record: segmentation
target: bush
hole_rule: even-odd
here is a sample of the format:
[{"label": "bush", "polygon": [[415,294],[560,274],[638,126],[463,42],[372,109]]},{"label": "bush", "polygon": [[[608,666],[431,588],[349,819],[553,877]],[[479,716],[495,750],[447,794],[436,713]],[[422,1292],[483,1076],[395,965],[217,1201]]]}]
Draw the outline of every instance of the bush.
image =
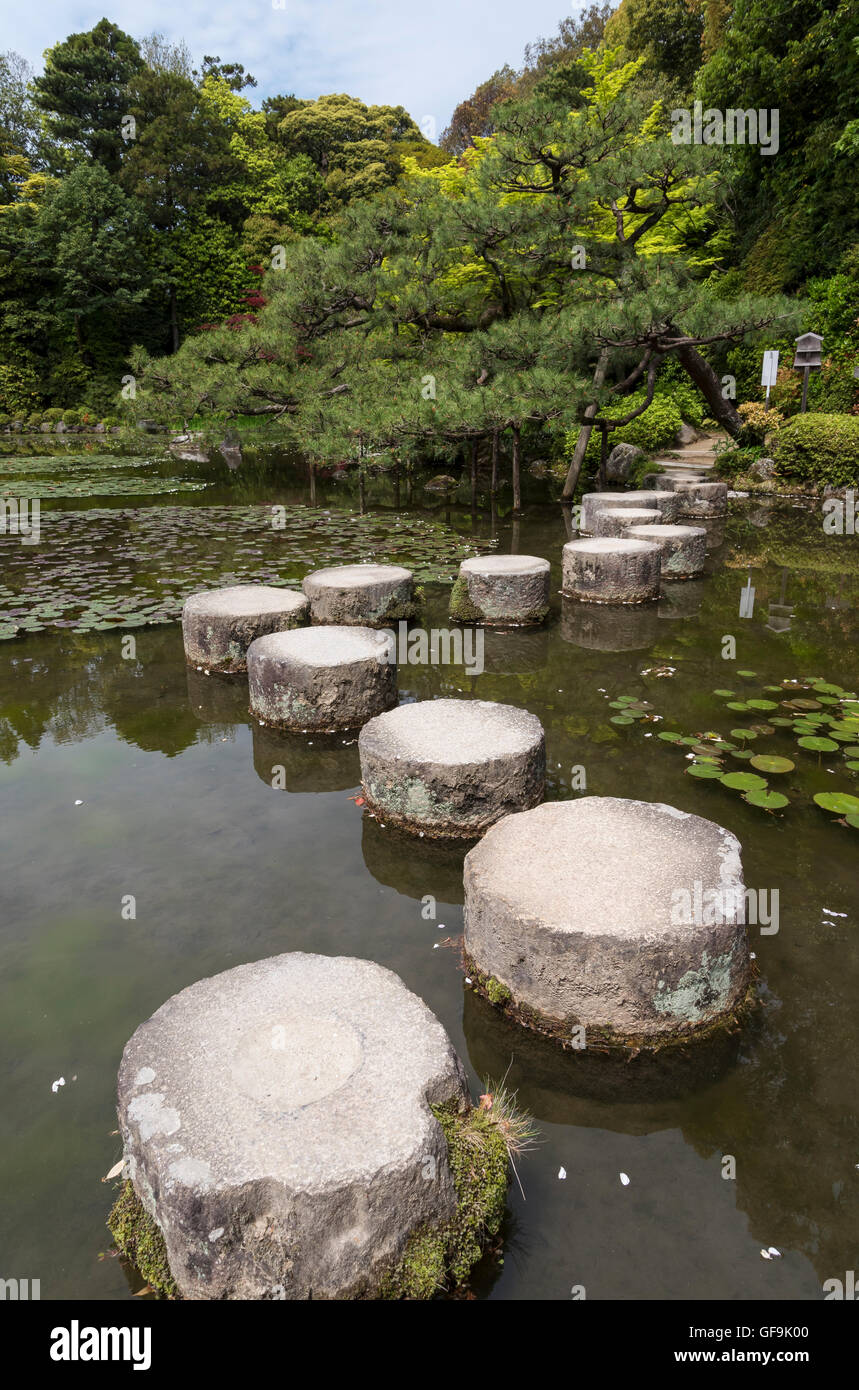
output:
[{"label": "bush", "polygon": [[43,412],[42,417],[43,421],[54,424],[63,418],[64,411],[59,408],[49,408]]},{"label": "bush", "polygon": [[0,412],[0,428],[8,427],[11,423],[11,416],[4,412]]},{"label": "bush", "polygon": [[760,402],[744,402],[737,410],[744,422],[739,443],[744,446],[763,446],[768,435],[777,430],[783,419],[781,412]]},{"label": "bush", "polygon": [[33,412],[28,417],[26,423],[29,429],[38,429],[42,422],[42,417],[40,412]]},{"label": "bush", "polygon": [[68,409],[62,412],[62,419],[66,426],[76,426],[80,424],[81,420],[81,412],[77,409]]},{"label": "bush", "polygon": [[807,480],[817,484],[843,485],[859,479],[859,416],[837,414],[807,413],[792,418],[779,429],[776,440],[776,464],[780,475]]}]

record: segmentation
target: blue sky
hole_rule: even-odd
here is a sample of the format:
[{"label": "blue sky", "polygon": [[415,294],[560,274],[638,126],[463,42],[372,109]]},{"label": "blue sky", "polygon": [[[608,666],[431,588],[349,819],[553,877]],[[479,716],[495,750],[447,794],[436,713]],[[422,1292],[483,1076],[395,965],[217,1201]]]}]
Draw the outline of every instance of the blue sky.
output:
[{"label": "blue sky", "polygon": [[256,103],[267,95],[290,91],[309,99],[326,92],[346,91],[369,103],[403,104],[417,121],[432,116],[439,135],[456,104],[505,61],[519,67],[526,42],[555,33],[560,19],[583,8],[570,0],[428,0],[421,5],[405,0],[202,0],[66,0],[21,3],[13,11],[10,3],[0,24],[0,50],[15,49],[40,70],[43,50],[70,33],[89,29],[105,15],[136,38],[156,30],[172,41],[184,38],[195,58],[217,53],[223,61],[239,61],[258,78],[258,89],[246,93]]}]

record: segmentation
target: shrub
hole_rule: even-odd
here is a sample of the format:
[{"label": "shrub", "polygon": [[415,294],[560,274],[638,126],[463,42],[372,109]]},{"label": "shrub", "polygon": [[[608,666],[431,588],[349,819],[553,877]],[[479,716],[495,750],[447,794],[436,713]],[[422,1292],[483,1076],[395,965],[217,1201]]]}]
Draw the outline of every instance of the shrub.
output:
[{"label": "shrub", "polygon": [[740,441],[743,446],[759,446],[765,443],[767,435],[778,429],[783,420],[781,412],[760,402],[745,402],[738,407],[738,412],[744,422]]},{"label": "shrub", "polygon": [[28,417],[26,423],[29,428],[34,429],[38,429],[42,421],[42,417],[40,412],[33,412]]},{"label": "shrub", "polygon": [[42,417],[43,421],[52,423],[56,423],[63,418],[63,410],[60,408],[49,408],[43,412]]},{"label": "shrub", "polygon": [[11,416],[4,412],[0,412],[0,428],[8,427],[11,423]]},{"label": "shrub", "polygon": [[68,426],[76,426],[80,424],[81,420],[81,412],[77,409],[68,409],[62,412],[63,422]]},{"label": "shrub", "polygon": [[106,428],[112,428],[121,425],[122,422],[118,416],[110,414],[104,416],[101,422]]},{"label": "shrub", "polygon": [[849,483],[859,478],[859,416],[837,414],[807,413],[792,418],[779,429],[776,441],[776,461],[779,474],[822,484],[840,485]]}]

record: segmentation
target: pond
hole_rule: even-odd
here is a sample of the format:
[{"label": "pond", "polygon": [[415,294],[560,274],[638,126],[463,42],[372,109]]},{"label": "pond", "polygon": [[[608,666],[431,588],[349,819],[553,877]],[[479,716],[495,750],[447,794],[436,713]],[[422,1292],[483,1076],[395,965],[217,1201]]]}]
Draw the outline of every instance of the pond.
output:
[{"label": "pond", "polygon": [[[511,519],[509,490],[495,508],[446,505],[415,480],[357,479],[342,471],[314,479],[288,454],[248,450],[238,467],[122,451],[0,460],[2,490],[42,500],[39,544],[0,534],[0,703],[2,1124],[0,1241],[7,1275],[41,1279],[42,1298],[125,1299],[142,1284],[112,1253],[105,1222],[116,1188],[101,1181],[119,1158],[114,1083],[123,1046],[140,1022],[185,985],[244,962],[291,950],[363,956],[394,969],[440,1018],[468,1069],[473,1096],[504,1075],[540,1131],[510,1188],[504,1264],[480,1272],[478,1297],[564,1299],[582,1285],[589,1299],[820,1299],[822,1282],[855,1267],[859,1198],[859,894],[856,828],[812,801],[821,792],[859,793],[859,777],[844,737],[829,751],[798,746],[805,718],[812,738],[859,687],[859,539],[823,537],[820,518],[795,506],[735,503],[701,580],[673,584],[658,606],[614,611],[563,604],[558,594],[566,522],[543,480],[528,477],[522,518]],[[468,989],[459,963],[464,849],[402,837],[361,808],[356,737],[280,736],[249,719],[245,686],[187,670],[177,618],[185,593],[233,577],[273,578],[294,586],[318,564],[374,558],[413,563],[427,592],[427,626],[444,627],[451,581],[462,558],[490,546],[550,559],[554,608],[545,628],[487,632],[482,674],[451,666],[402,666],[401,700],[462,694],[529,708],[546,727],[549,800],[591,794],[659,800],[718,821],[742,840],[746,885],[779,895],[778,932],[752,930],[761,1004],[730,1057],[679,1067],[604,1066],[522,1035]],[[726,770],[748,770],[750,749],[794,764],[768,781],[790,804],[774,815],[715,778],[687,775],[703,733],[722,735]],[[755,592],[752,615],[740,617],[741,593],[750,576]],[[271,786],[274,764],[286,766],[286,789]]]}]

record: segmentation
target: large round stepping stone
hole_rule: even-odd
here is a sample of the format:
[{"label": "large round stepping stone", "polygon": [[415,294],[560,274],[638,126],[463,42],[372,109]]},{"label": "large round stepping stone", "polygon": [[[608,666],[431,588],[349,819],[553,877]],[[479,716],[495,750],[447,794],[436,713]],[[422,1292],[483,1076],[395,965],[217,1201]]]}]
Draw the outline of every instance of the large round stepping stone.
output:
[{"label": "large round stepping stone", "polygon": [[430,1106],[466,1107],[468,1094],[462,1065],[439,1021],[394,973],[370,961],[295,952],[240,966],[194,984],[169,999],[134,1034],[124,1049],[118,1083],[118,1115],[130,1180],[144,1210],[160,1227],[172,1276],[185,1298],[212,1300],[372,1297],[417,1230],[442,1227],[458,1208],[445,1134]]},{"label": "large round stepping stone", "polygon": [[247,657],[250,710],[263,724],[286,729],[319,732],[355,728],[396,702],[397,668],[388,644],[379,640],[384,635],[370,628],[332,626],[272,634],[251,644]]},{"label": "large round stepping stone", "polygon": [[450,615],[454,620],[491,625],[524,625],[542,622],[549,610],[550,563],[544,559],[527,555],[491,555],[471,558],[462,562],[450,601]]},{"label": "large round stepping stone", "polygon": [[584,535],[593,534],[597,513],[608,508],[642,508],[659,510],[662,522],[669,523],[676,519],[678,505],[673,491],[649,489],[624,492],[599,492],[584,494],[581,507],[580,533]]},{"label": "large round stepping stone", "polygon": [[693,579],[704,572],[707,548],[707,533],[705,528],[673,524],[641,525],[636,524],[630,527],[627,533],[630,538],[653,542],[659,546],[661,553],[661,573],[663,578],[682,579]]},{"label": "large round stepping stone", "polygon": [[190,665],[210,671],[233,672],[246,670],[247,647],[257,638],[266,634],[300,627],[309,620],[309,603],[307,598],[290,589],[261,585],[241,585],[196,593],[185,601],[182,618],[182,628],[186,660]]},{"label": "large round stepping stone", "polygon": [[531,713],[508,705],[476,700],[441,699],[407,704],[369,721],[358,736],[364,796],[382,822],[428,836],[469,838],[477,836],[502,816],[533,806],[542,799],[545,783],[545,739],[541,722]]},{"label": "large round stepping stone", "polygon": [[628,528],[635,525],[662,524],[662,514],[659,510],[640,507],[632,508],[608,507],[596,512],[593,518],[593,532],[594,536],[621,537],[627,534]]},{"label": "large round stepping stone", "polygon": [[726,515],[728,508],[728,485],[724,482],[682,482],[678,481],[674,489],[679,517],[708,519]]},{"label": "large round stepping stone", "polygon": [[311,620],[314,624],[330,624],[380,627],[416,616],[417,610],[412,572],[400,566],[357,564],[320,569],[306,576],[303,582],[303,590],[310,602]]},{"label": "large round stepping stone", "polygon": [[728,1018],[745,1001],[751,980],[740,847],[736,837],[713,822],[660,803],[590,796],[549,804],[503,819],[465,856],[465,954],[490,998],[506,995],[536,1025],[568,1039],[571,1025],[584,1025],[591,1042],[671,1038]]},{"label": "large round stepping stone", "polygon": [[605,603],[640,603],[658,598],[660,588],[660,548],[650,542],[625,538],[596,537],[568,542],[563,549],[563,593],[567,596],[590,602]]}]

